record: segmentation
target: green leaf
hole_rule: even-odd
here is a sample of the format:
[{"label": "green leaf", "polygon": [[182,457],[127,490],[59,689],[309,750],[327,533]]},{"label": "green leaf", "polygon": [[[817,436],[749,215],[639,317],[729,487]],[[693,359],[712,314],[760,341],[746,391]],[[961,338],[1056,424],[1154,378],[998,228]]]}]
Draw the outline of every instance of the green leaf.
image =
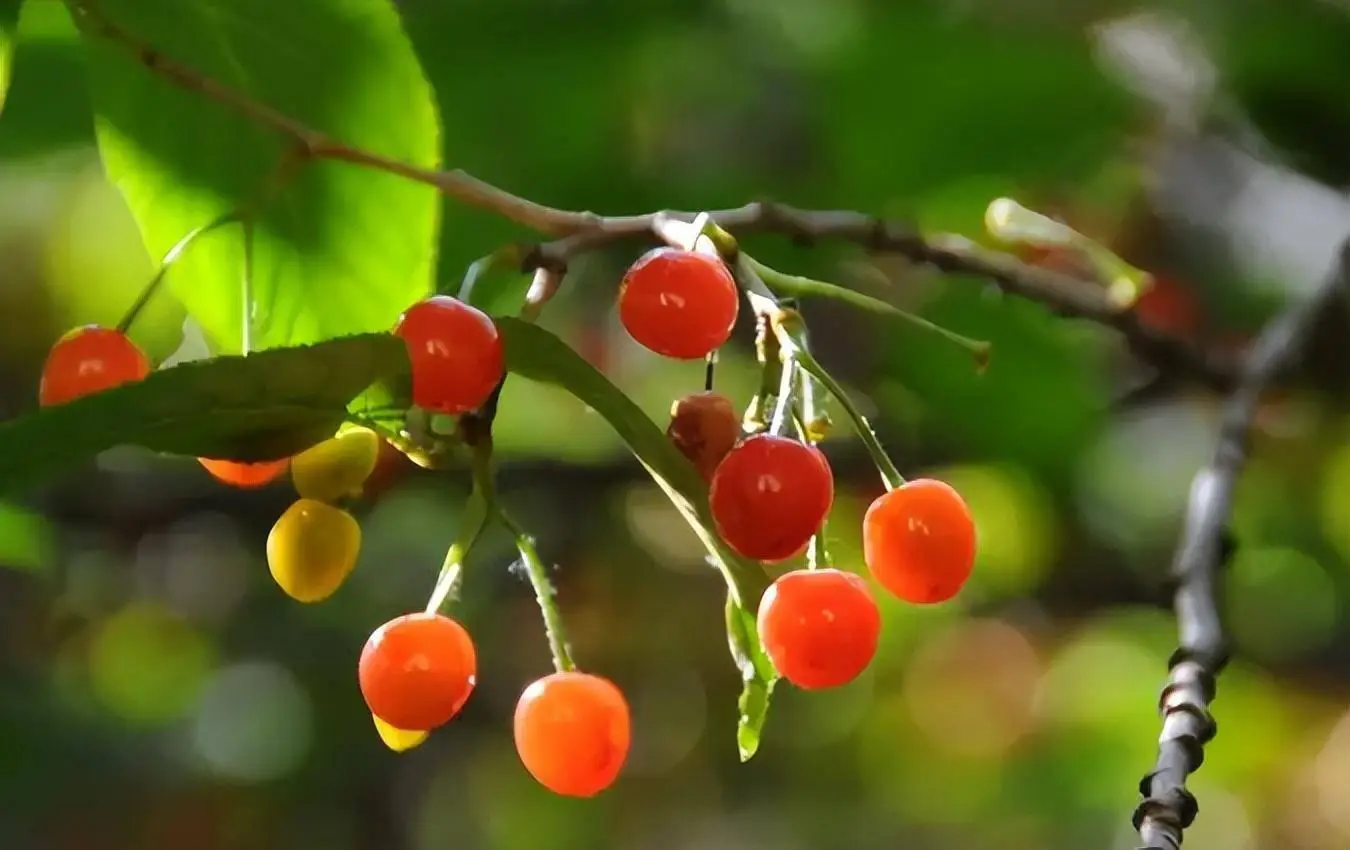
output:
[{"label": "green leaf", "polygon": [[759,641],[755,615],[729,596],[725,608],[726,627],[731,654],[742,674],[743,686],[738,702],[737,742],[741,760],[745,762],[752,758],[758,749],[772,694],[778,674]]},{"label": "green leaf", "polygon": [[[346,144],[429,169],[439,165],[439,123],[433,96],[390,0],[100,0],[97,14],[178,64]],[[440,202],[435,189],[367,168],[327,161],[306,162],[258,212],[254,244],[253,348],[294,345],[391,327],[402,309],[431,291]],[[217,100],[173,84],[138,60],[136,50],[91,33],[87,36],[100,151],[109,176],[122,190],[152,255],[161,257],[183,234],[253,200],[275,174],[289,140],[246,119]],[[178,262],[168,282],[218,350],[228,353],[241,351],[243,306],[243,233],[232,227],[204,237]]]},{"label": "green leaf", "polygon": [[22,0],[0,0],[0,109],[4,107],[5,98],[10,85],[12,66],[17,40],[19,17],[22,6]]},{"label": "green leaf", "polygon": [[348,403],[374,381],[407,372],[409,366],[404,342],[390,334],[370,334],[333,339],[319,344],[188,362],[155,372],[143,381],[42,410],[0,424],[0,491],[20,491],[66,468],[119,445],[138,445],[158,452],[256,462],[290,456],[331,436],[345,418]]}]

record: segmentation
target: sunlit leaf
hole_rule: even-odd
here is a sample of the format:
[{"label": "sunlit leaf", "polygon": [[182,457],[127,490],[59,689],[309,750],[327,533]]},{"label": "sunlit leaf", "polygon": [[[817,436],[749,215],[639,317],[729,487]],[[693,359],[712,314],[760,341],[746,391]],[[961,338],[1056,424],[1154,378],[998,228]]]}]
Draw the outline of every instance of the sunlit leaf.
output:
[{"label": "sunlit leaf", "polygon": [[[102,0],[96,11],[134,39],[200,74],[351,146],[430,169],[439,163],[439,123],[433,97],[392,3],[380,0]],[[333,336],[388,329],[403,308],[431,290],[440,201],[433,188],[367,168],[332,162],[309,162],[258,210],[254,243],[254,348],[312,343]],[[197,91],[188,91],[151,72],[129,46],[92,34],[88,38],[99,148],[109,176],[124,193],[152,256],[161,256],[186,233],[252,201],[275,172],[291,142]],[[242,350],[244,231],[235,226],[214,232],[190,248],[168,278],[171,286],[220,352]]]},{"label": "sunlit leaf", "polygon": [[9,88],[13,59],[16,45],[19,16],[23,0],[0,0],[0,108],[2,108]]}]

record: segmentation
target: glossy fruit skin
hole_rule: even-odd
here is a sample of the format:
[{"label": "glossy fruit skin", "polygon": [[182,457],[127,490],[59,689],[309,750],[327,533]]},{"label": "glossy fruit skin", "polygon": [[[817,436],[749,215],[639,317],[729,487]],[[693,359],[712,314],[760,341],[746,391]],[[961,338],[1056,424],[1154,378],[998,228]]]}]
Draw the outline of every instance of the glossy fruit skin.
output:
[{"label": "glossy fruit skin", "polygon": [[417,303],[406,310],[394,328],[394,333],[405,341],[411,362],[413,403],[427,410],[455,416],[476,409],[485,403],[505,374],[504,349],[498,329],[487,314],[450,296],[437,295]]},{"label": "glossy fruit skin", "polygon": [[767,563],[786,560],[801,550],[822,525],[832,505],[834,493],[832,472],[823,454],[815,448],[785,437],[757,434],[743,440],[722,460],[713,475],[709,497],[712,515],[719,534],[733,550],[745,557]]},{"label": "glossy fruit skin", "polygon": [[39,403],[44,407],[67,403],[81,397],[110,389],[123,384],[142,380],[151,373],[151,365],[147,356],[121,331],[94,325],[72,329],[59,339],[48,353],[42,373],[39,391]]},{"label": "glossy fruit skin", "polygon": [[360,689],[371,712],[394,728],[404,730],[432,730],[447,723],[462,709],[474,690],[477,666],[476,648],[469,634],[459,622],[441,615],[418,612],[397,617],[374,631],[366,643],[359,662]]},{"label": "glossy fruit skin", "polygon": [[739,312],[739,295],[732,275],[720,259],[706,254],[662,246],[644,254],[629,268],[622,281],[618,297],[618,310],[621,322],[634,340],[655,353],[676,359],[693,360],[702,358],[724,344],[730,336]]},{"label": "glossy fruit skin", "polygon": [[254,489],[266,486],[282,476],[286,471],[290,462],[290,458],[252,463],[248,463],[217,459],[199,458],[199,463],[214,477],[222,483],[242,489]]},{"label": "glossy fruit skin", "polygon": [[296,455],[291,461],[290,467],[292,480],[297,492],[301,497],[326,501],[335,501],[343,497],[359,495],[363,485],[374,471],[379,460],[383,441],[373,430],[360,426],[344,426],[336,435]]},{"label": "glossy fruit skin", "polygon": [[710,482],[716,468],[742,435],[740,417],[729,399],[715,392],[698,392],[685,397],[672,404],[671,420],[666,433],[676,447],[695,467],[706,482]]},{"label": "glossy fruit skin", "polygon": [[905,601],[918,604],[931,604],[949,600],[959,592],[971,575],[977,551],[977,534],[972,515],[959,493],[946,483],[931,479],[915,479],[878,497],[868,508],[863,519],[864,559],[871,573],[888,592]]},{"label": "glossy fruit skin", "polygon": [[372,713],[372,719],[381,741],[393,752],[404,752],[412,749],[423,743],[430,736],[428,731],[411,731],[398,729],[388,724]]},{"label": "glossy fruit skin", "polygon": [[631,745],[631,720],[629,706],[621,691],[610,680],[591,674],[571,671],[551,674],[532,683],[519,698],[514,717],[514,737],[518,754],[527,771],[542,785],[557,794],[572,797],[592,797],[611,786],[621,772]]},{"label": "glossy fruit skin", "polygon": [[780,674],[791,683],[802,689],[821,689],[837,687],[852,681],[868,667],[876,653],[882,623],[879,609],[866,582],[857,575],[832,569],[792,570],[778,578],[761,599],[757,617],[757,628],[766,653]]},{"label": "glossy fruit skin", "polygon": [[337,591],[355,567],[362,537],[360,526],[348,512],[316,500],[301,498],[292,504],[278,519],[269,534],[266,549],[270,573],[280,588],[290,597],[300,602],[311,603],[322,601]]}]

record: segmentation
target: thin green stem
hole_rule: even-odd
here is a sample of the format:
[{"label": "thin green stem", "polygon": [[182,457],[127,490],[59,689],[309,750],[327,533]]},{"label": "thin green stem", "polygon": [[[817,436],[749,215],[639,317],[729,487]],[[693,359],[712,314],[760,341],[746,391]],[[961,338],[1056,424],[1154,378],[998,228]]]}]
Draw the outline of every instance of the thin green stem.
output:
[{"label": "thin green stem", "polygon": [[503,509],[497,497],[495,479],[491,461],[492,443],[490,435],[479,433],[472,444],[474,489],[483,499],[485,510],[513,536],[519,554],[536,597],[556,671],[563,672],[574,670],[575,666],[568,647],[562,615],[556,603],[556,591],[548,575],[548,569],[538,554],[533,538]]},{"label": "thin green stem", "polygon": [[488,505],[479,488],[475,486],[464,506],[461,516],[457,536],[447,551],[435,586],[426,607],[427,613],[442,612],[448,603],[456,600],[462,579],[464,562],[469,552],[480,536],[486,524]]},{"label": "thin green stem", "polygon": [[555,668],[559,672],[568,672],[576,669],[566,638],[562,616],[556,602],[556,591],[548,575],[547,567],[537,553],[532,537],[505,512],[499,512],[499,520],[515,537],[517,548],[536,596]]},{"label": "thin green stem", "polygon": [[831,566],[831,557],[828,551],[827,539],[829,520],[823,521],[820,527],[809,543],[807,554],[807,568],[813,570]]},{"label": "thin green stem", "polygon": [[816,297],[833,299],[896,320],[900,320],[923,330],[933,333],[971,353],[976,359],[978,365],[983,366],[988,360],[991,348],[990,343],[969,338],[881,300],[841,286],[809,278],[784,273],[767,266],[743,254],[744,260],[758,275],[769,289],[777,295],[803,298]]},{"label": "thin green stem", "polygon": [[776,390],[775,406],[768,430],[771,435],[780,436],[785,432],[790,421],[790,415],[794,402],[797,367],[794,359],[789,356],[783,358],[780,368],[779,384]]},{"label": "thin green stem", "polygon": [[232,211],[209,223],[194,229],[181,238],[164,256],[155,274],[140,293],[116,326],[123,334],[128,331],[159,289],[173,265],[199,237],[229,224],[239,221],[240,217],[238,211]]},{"label": "thin green stem", "polygon": [[782,323],[775,323],[775,331],[784,350],[790,352],[801,368],[817,380],[837,401],[852,423],[888,489],[894,489],[904,484],[905,480],[889,457],[867,419],[844,389],[794,337]]}]

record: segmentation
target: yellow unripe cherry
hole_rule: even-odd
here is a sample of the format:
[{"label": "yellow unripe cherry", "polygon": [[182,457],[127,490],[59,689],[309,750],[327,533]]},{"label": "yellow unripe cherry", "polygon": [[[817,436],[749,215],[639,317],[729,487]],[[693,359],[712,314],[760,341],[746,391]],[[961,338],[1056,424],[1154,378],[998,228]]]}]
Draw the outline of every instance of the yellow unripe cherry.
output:
[{"label": "yellow unripe cherry", "polygon": [[395,752],[403,752],[415,748],[425,741],[429,735],[429,731],[412,731],[397,729],[373,714],[371,714],[376,729],[383,743],[391,750]]},{"label": "yellow unripe cherry", "polygon": [[351,495],[359,494],[362,486],[374,471],[379,457],[381,437],[373,431],[362,426],[346,425],[335,436],[300,453],[291,460],[292,480],[299,495],[304,498],[330,502]]},{"label": "yellow unripe cherry", "polygon": [[316,500],[301,498],[291,505],[275,523],[269,535],[266,548],[269,567],[272,577],[285,593],[298,601],[308,603],[321,601],[334,593],[342,584],[355,566],[361,542],[361,527],[348,512]]}]

